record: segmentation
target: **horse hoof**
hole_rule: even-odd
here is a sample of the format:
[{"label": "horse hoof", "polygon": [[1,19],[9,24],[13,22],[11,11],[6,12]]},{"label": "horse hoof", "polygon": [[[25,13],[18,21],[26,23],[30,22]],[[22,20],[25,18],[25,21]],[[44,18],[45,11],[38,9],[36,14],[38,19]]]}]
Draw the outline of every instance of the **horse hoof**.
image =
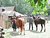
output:
[{"label": "horse hoof", "polygon": [[46,32],[46,29],[43,31]]},{"label": "horse hoof", "polygon": [[24,34],[25,36],[25,33]]},{"label": "horse hoof", "polygon": [[44,32],[46,32],[45,29]]},{"label": "horse hoof", "polygon": [[19,33],[19,35],[22,35],[22,33]]},{"label": "horse hoof", "polygon": [[40,32],[42,32],[41,30]]},{"label": "horse hoof", "polygon": [[36,31],[37,31],[37,30],[36,29]]}]

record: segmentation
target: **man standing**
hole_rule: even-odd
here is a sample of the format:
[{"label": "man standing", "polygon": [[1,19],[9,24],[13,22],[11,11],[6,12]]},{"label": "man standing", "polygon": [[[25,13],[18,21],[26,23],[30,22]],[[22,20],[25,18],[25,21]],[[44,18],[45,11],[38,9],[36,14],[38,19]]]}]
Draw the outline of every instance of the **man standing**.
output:
[{"label": "man standing", "polygon": [[32,31],[33,29],[33,17],[29,16],[29,31],[31,26],[32,26]]}]

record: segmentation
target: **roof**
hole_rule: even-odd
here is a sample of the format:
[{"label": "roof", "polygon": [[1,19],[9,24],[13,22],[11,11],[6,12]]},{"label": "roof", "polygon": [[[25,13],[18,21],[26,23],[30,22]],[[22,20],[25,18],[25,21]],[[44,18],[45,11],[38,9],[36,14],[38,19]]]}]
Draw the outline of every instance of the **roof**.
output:
[{"label": "roof", "polygon": [[4,11],[3,10],[2,15],[11,16],[13,16],[15,12],[16,17],[17,16],[20,16],[18,15],[24,16],[24,15],[18,12],[14,11]]}]

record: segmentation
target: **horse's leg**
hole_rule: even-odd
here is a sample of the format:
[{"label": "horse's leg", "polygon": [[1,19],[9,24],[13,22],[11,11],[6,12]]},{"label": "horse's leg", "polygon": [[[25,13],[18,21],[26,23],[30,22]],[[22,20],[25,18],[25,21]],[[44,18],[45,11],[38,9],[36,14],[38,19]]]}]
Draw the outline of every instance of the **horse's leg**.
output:
[{"label": "horse's leg", "polygon": [[38,30],[37,23],[36,25],[36,32]]},{"label": "horse's leg", "polygon": [[25,28],[23,26],[23,30],[25,36]]},{"label": "horse's leg", "polygon": [[22,33],[22,28],[20,26],[19,31],[20,36]]},{"label": "horse's leg", "polygon": [[22,32],[25,36],[25,28],[23,23],[22,26]]},{"label": "horse's leg", "polygon": [[20,29],[20,36],[23,32],[25,36],[25,29],[23,25]]},{"label": "horse's leg", "polygon": [[40,31],[41,33],[43,29],[43,25],[41,23],[41,31]]},{"label": "horse's leg", "polygon": [[32,24],[32,31],[33,29],[33,22]]},{"label": "horse's leg", "polygon": [[31,24],[29,22],[29,31],[30,29]]},{"label": "horse's leg", "polygon": [[45,24],[44,25],[44,33],[46,31]]}]

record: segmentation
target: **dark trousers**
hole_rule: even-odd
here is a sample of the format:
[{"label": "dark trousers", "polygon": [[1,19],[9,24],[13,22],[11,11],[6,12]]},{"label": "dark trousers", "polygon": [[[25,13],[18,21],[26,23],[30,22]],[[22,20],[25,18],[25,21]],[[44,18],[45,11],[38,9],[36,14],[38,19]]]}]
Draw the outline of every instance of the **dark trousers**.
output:
[{"label": "dark trousers", "polygon": [[16,30],[16,24],[13,24],[12,26],[13,30],[17,31]]},{"label": "dark trousers", "polygon": [[32,26],[32,31],[33,29],[33,23],[29,23],[29,31],[31,26]]}]

